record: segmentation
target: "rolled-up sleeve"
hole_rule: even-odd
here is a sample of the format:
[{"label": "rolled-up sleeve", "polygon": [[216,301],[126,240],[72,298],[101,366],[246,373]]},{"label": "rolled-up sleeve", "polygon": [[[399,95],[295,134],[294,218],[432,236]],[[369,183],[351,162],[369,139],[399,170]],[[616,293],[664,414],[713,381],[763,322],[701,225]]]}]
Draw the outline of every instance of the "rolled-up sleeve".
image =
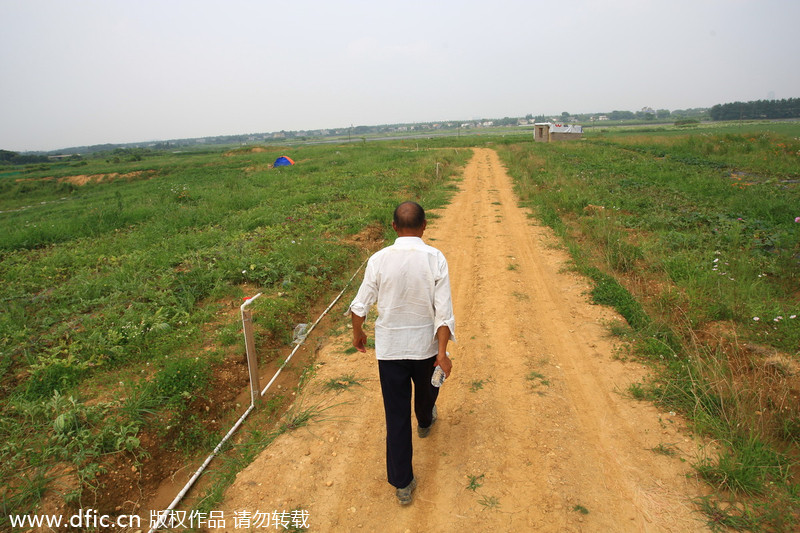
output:
[{"label": "rolled-up sleeve", "polygon": [[348,314],[351,312],[361,317],[366,317],[370,307],[376,302],[378,293],[375,268],[372,259],[367,264],[365,271],[364,279],[357,293],[348,310]]},{"label": "rolled-up sleeve", "polygon": [[438,260],[438,270],[434,288],[434,338],[440,326],[447,326],[450,332],[450,339],[456,343],[455,330],[455,320],[452,300],[448,265],[444,256],[440,254]]}]

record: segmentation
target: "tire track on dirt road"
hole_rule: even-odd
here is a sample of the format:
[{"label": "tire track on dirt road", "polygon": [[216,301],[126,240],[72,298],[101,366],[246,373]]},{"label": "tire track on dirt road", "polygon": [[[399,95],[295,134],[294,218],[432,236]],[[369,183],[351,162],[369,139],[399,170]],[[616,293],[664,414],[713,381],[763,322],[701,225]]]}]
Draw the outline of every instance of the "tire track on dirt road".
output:
[{"label": "tire track on dirt road", "polygon": [[[233,512],[307,509],[311,531],[705,531],[700,515],[694,512],[689,500],[705,490],[691,475],[691,468],[680,458],[693,458],[696,448],[677,417],[626,397],[622,392],[645,371],[639,364],[616,361],[614,345],[603,324],[616,317],[611,310],[587,303],[588,282],[562,269],[569,259],[546,228],[536,226],[517,204],[510,179],[493,150],[476,148],[454,200],[430,224],[423,239],[444,251],[450,266],[458,342],[450,347],[455,366],[439,397],[439,420],[427,440],[414,439],[414,469],[419,483],[412,506],[399,507],[385,478],[383,412],[374,354],[346,354],[349,334],[331,338],[319,353],[317,374],[301,395],[305,405],[332,406],[307,428],[283,434],[236,478],[223,503],[228,531],[234,531]],[[323,383],[353,373],[362,383],[339,394],[326,389]],[[658,455],[651,450],[658,445],[670,445],[676,456]]]}]

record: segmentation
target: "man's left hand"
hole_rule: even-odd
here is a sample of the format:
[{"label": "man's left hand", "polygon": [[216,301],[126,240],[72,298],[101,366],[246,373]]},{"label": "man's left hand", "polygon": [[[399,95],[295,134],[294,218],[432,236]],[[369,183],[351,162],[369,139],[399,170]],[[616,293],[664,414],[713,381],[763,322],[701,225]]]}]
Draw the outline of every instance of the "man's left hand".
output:
[{"label": "man's left hand", "polygon": [[438,355],[437,356],[434,366],[440,366],[445,373],[445,377],[449,377],[452,369],[452,362],[446,353]]}]

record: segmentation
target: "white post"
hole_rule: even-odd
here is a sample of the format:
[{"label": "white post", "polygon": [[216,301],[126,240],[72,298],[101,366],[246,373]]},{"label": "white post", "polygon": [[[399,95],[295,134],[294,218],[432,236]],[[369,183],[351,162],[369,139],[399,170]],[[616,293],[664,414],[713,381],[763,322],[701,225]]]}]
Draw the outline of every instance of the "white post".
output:
[{"label": "white post", "polygon": [[246,300],[240,307],[242,317],[243,331],[245,339],[246,355],[248,366],[250,380],[251,398],[251,406],[256,406],[260,401],[260,384],[258,368],[258,361],[255,349],[252,327],[252,311],[245,308],[256,299],[262,295],[259,292],[257,295]]}]

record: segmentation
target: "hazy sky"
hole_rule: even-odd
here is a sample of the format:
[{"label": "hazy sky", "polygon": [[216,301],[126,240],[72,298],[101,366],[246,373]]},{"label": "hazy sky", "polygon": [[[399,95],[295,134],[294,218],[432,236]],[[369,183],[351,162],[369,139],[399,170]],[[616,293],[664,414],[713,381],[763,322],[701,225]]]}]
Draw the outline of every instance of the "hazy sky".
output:
[{"label": "hazy sky", "polygon": [[47,150],[82,145],[393,123],[604,111],[704,107],[732,101],[800,97],[799,0],[464,0],[456,1],[218,0],[0,0],[0,150]]}]

